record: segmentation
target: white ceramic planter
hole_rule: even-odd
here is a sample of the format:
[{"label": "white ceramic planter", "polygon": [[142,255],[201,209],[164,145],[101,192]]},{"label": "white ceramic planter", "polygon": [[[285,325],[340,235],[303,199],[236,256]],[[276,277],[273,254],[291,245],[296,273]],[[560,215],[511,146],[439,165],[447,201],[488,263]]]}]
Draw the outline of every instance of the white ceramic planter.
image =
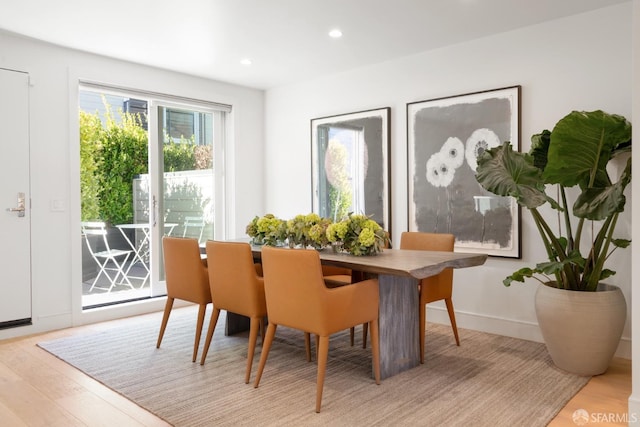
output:
[{"label": "white ceramic planter", "polygon": [[585,376],[599,375],[606,371],[617,349],[626,320],[626,302],[620,288],[611,285],[601,284],[596,292],[584,292],[564,290],[545,285],[539,285],[535,299],[535,307],[539,325],[548,350],[555,365],[566,371]]}]

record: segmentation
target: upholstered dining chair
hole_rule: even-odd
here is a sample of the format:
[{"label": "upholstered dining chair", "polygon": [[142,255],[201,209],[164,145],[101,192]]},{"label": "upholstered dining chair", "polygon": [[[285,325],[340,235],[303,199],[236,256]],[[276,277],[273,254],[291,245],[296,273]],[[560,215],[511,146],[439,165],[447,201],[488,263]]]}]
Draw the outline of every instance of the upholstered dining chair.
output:
[{"label": "upholstered dining chair", "polygon": [[[355,281],[357,281],[357,277],[352,276],[356,275],[360,272],[350,270],[350,268],[340,267],[332,265],[328,265],[322,264],[322,275],[324,279],[324,284],[329,288],[336,288],[334,287],[349,285]],[[367,344],[367,339],[366,322],[362,327],[362,340],[363,338],[362,348],[366,348]],[[351,344],[353,346],[355,339],[355,328],[351,328],[350,332]],[[308,337],[304,338],[308,340]]]},{"label": "upholstered dining chair", "polygon": [[[335,266],[326,265],[322,265],[324,280],[327,287],[332,287],[348,285],[355,282],[365,280],[365,276],[363,272]],[[368,332],[368,324],[364,323],[362,326],[362,347],[366,349]],[[352,347],[354,345],[355,331],[355,327],[350,327],[350,343]],[[391,241],[389,232],[386,232],[385,248],[391,248]]]},{"label": "upholstered dining chair", "polygon": [[160,347],[175,299],[183,300],[194,303],[199,304],[199,307],[192,360],[196,361],[201,334],[203,327],[207,304],[212,301],[210,291],[206,263],[201,259],[198,239],[165,236],[162,241],[167,293],[167,299],[161,326],[157,342],[157,348]]},{"label": "upholstered dining chair", "polygon": [[[436,301],[444,300],[448,312],[456,343],[459,347],[460,342],[455,317],[455,313],[453,308],[452,295],[453,269],[447,268],[437,275],[422,279],[419,285],[419,323],[420,361],[424,364],[424,350],[426,326],[426,304]],[[453,252],[455,239],[454,234],[440,233],[411,232],[405,232],[401,233],[400,249],[415,250],[445,251]]]},{"label": "upholstered dining chair", "polygon": [[250,326],[245,383],[249,383],[254,354],[259,330],[264,332],[264,319],[267,314],[263,278],[258,275],[258,265],[254,264],[251,246],[247,243],[233,242],[206,241],[206,249],[208,264],[209,282],[213,306],[213,310],[200,363],[204,364],[221,309],[250,318]]},{"label": "upholstered dining chair", "polygon": [[329,346],[329,335],[362,323],[368,323],[371,331],[372,362],[376,385],[380,382],[378,311],[379,304],[378,283],[377,279],[371,279],[346,286],[327,288],[324,283],[319,254],[314,250],[295,250],[265,246],[262,250],[262,264],[264,272],[265,294],[269,321],[254,386],[258,387],[278,325],[294,328],[318,336],[317,363],[316,412],[320,412]]},{"label": "upholstered dining chair", "polygon": [[330,287],[343,286],[351,283],[352,279],[352,270],[348,268],[328,265],[322,265],[322,273],[326,284]]},{"label": "upholstered dining chair", "polygon": [[[348,285],[356,281],[359,281],[360,276],[360,272],[343,267],[327,265],[322,264],[322,268],[323,278],[327,287],[331,288]],[[363,348],[366,348],[367,324],[365,323],[362,330],[363,342]],[[350,341],[352,347],[354,345],[355,337],[355,327],[350,327]]]}]

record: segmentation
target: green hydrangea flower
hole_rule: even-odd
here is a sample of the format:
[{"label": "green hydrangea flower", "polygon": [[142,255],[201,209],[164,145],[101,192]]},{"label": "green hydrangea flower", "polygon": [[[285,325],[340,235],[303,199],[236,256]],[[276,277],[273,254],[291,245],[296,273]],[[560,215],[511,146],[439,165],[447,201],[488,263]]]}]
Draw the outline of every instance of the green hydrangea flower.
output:
[{"label": "green hydrangea flower", "polygon": [[364,228],[360,233],[358,237],[358,241],[360,245],[367,247],[372,246],[375,244],[375,237],[376,237],[372,229],[368,228]]}]

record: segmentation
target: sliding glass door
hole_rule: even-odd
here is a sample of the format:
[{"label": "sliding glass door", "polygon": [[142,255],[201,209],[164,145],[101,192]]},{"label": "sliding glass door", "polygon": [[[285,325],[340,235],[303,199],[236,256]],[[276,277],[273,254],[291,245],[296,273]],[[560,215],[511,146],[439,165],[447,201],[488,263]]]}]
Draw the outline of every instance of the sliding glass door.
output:
[{"label": "sliding glass door", "polygon": [[214,154],[223,144],[225,111],[199,104],[160,99],[156,97],[105,89],[88,88],[80,92],[81,180],[83,260],[83,309],[166,294],[162,256],[162,236],[196,237],[203,246],[205,241],[213,238],[216,228],[222,226],[222,198],[218,196],[216,173],[221,164],[215,166]]},{"label": "sliding glass door", "polygon": [[[151,172],[156,179],[151,181],[159,192],[152,194],[152,222],[157,244],[157,252],[161,252],[161,237],[166,235],[198,239],[203,254],[206,240],[213,239],[216,219],[216,182],[214,172],[214,135],[222,127],[222,114],[214,110],[188,108],[183,105],[173,105],[166,103],[160,103],[154,106],[157,117],[157,133],[149,133],[156,142],[153,153],[158,159]],[[153,267],[152,275],[158,277],[157,286],[153,287],[153,293],[162,295],[167,292],[164,286],[164,270],[160,259]]]}]

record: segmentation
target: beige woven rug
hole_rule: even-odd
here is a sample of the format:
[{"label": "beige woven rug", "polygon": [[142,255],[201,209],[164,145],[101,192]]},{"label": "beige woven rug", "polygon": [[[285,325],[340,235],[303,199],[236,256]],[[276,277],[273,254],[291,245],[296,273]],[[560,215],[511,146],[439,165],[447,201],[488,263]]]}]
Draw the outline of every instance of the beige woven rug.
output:
[{"label": "beige woven rug", "polygon": [[[543,344],[468,330],[460,330],[461,346],[457,348],[449,326],[428,324],[425,364],[385,380],[378,387],[372,378],[370,350],[362,350],[359,327],[355,347],[350,346],[347,332],[332,336],[321,413],[315,414],[316,365],[305,361],[302,332],[279,327],[259,388],[243,383],[247,346],[247,336],[224,337],[224,322],[219,322],[205,366],[191,362],[196,313],[193,307],[174,309],[160,350],[155,348],[161,317],[159,313],[132,318],[97,332],[39,343],[41,347],[176,426],[510,426],[545,426],[590,379],[569,374],[554,367]],[[261,349],[258,345],[252,376],[253,382]]]}]

